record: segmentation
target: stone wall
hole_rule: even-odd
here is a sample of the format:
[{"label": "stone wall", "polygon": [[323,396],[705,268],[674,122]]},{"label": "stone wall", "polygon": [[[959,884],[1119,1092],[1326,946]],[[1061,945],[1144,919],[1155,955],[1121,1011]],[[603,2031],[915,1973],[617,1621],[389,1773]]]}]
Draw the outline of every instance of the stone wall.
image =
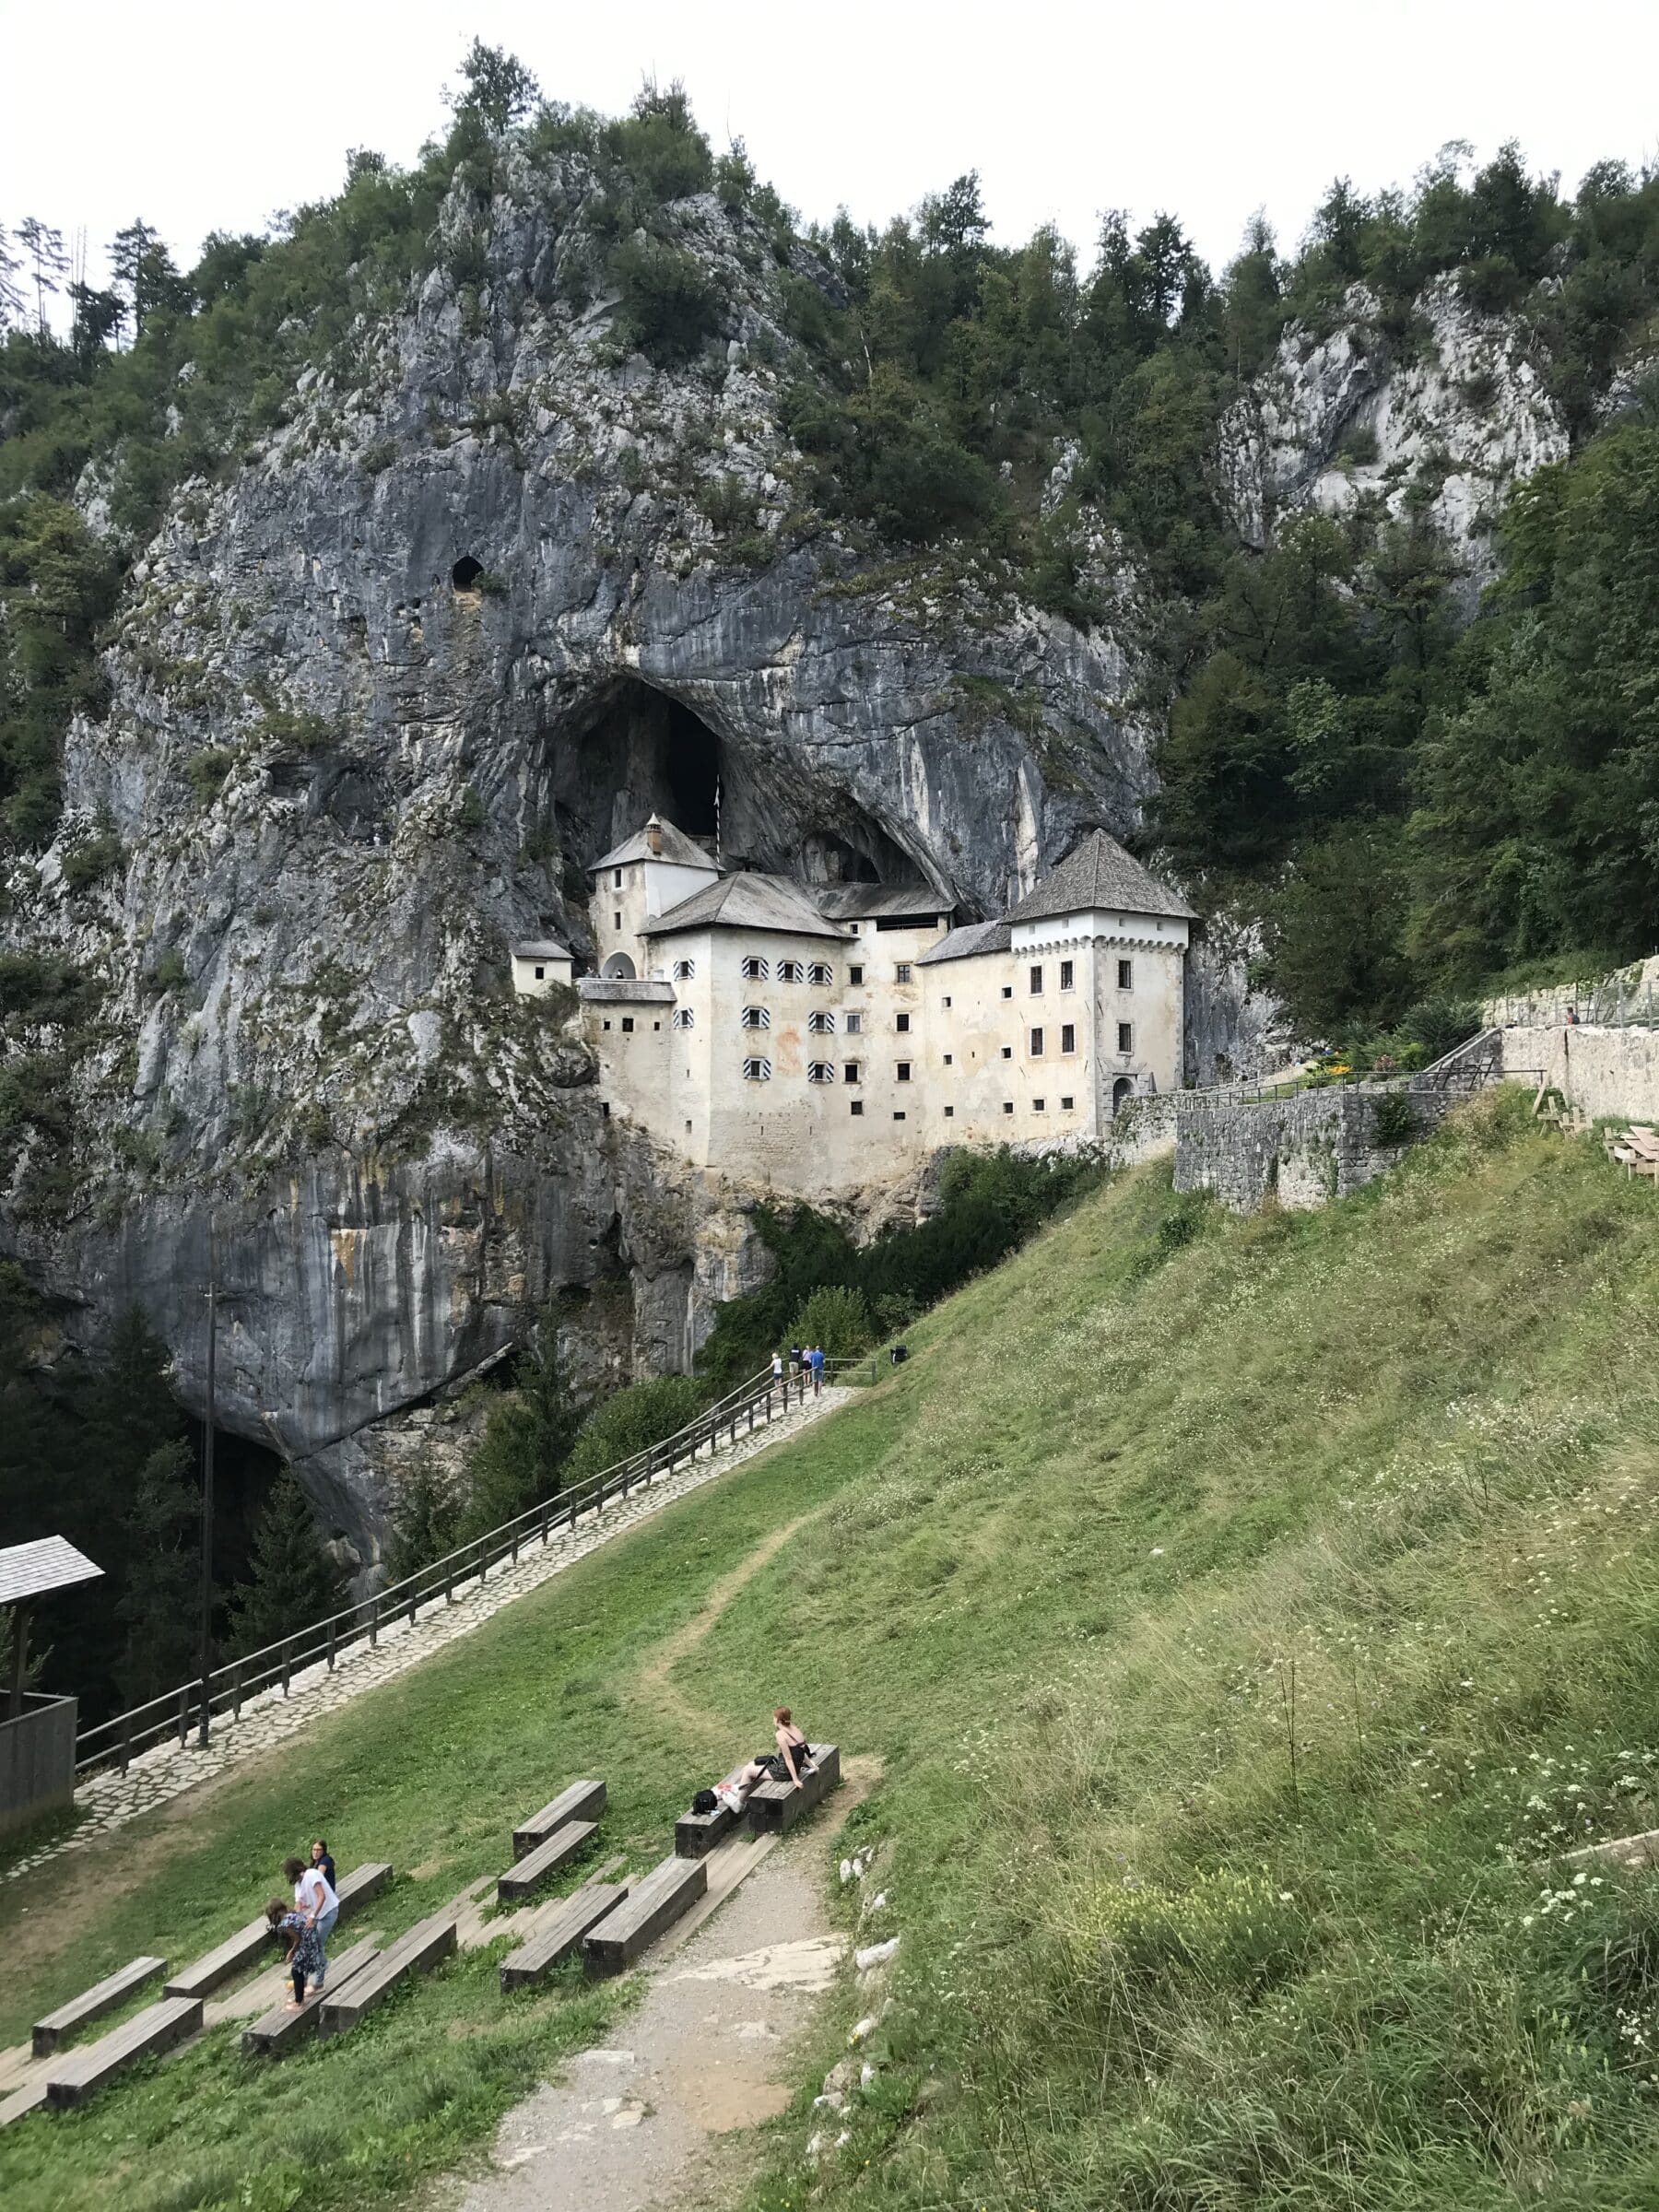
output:
[{"label": "stone wall", "polygon": [[[1199,1093],[1182,1094],[1174,1101],[1176,1137],[1175,1189],[1211,1192],[1234,1213],[1253,1212],[1273,1196],[1287,1208],[1312,1209],[1359,1188],[1398,1162],[1408,1144],[1437,1128],[1455,1096],[1446,1091],[1392,1091],[1330,1088],[1266,1100]],[[1383,1099],[1402,1099],[1412,1119],[1413,1134],[1403,1142],[1382,1144],[1377,1139],[1377,1109]]]},{"label": "stone wall", "polygon": [[1559,1091],[1568,1103],[1594,1118],[1605,1116],[1659,1122],[1659,1030],[1640,1027],[1599,1027],[1582,1023],[1573,1025],[1505,1028],[1500,1032],[1503,1074],[1512,1079],[1542,1079]]}]

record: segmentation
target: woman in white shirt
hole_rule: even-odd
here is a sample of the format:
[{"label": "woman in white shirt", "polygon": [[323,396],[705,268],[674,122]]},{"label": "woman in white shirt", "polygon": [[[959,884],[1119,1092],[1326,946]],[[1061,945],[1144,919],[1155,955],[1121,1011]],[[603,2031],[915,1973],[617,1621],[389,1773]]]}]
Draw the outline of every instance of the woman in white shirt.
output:
[{"label": "woman in white shirt", "polygon": [[[336,1893],[319,1865],[308,1866],[297,1857],[290,1857],[284,1865],[285,1878],[293,1884],[295,1907],[316,1930],[320,1946],[325,1947],[339,1915],[339,1900]],[[322,1966],[316,1971],[312,1983],[313,1990],[323,1988],[326,1972],[326,1958],[324,1947]]]}]

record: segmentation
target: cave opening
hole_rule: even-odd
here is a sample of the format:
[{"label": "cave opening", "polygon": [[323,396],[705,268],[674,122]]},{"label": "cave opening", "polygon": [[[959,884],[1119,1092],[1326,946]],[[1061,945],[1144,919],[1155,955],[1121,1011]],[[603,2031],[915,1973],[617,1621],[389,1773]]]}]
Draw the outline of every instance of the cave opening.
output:
[{"label": "cave opening", "polygon": [[[214,1432],[214,1504],[213,1577],[217,1596],[213,1631],[222,1653],[230,1627],[229,1602],[236,1586],[250,1580],[257,1522],[286,1464],[278,1453],[267,1445],[216,1425]],[[185,1416],[198,1486],[202,1476],[206,1426],[196,1416]],[[334,1532],[320,1528],[320,1539]]]},{"label": "cave opening", "polygon": [[485,571],[482,562],[469,555],[465,555],[456,560],[452,569],[452,585],[458,592],[469,592],[475,590]]}]

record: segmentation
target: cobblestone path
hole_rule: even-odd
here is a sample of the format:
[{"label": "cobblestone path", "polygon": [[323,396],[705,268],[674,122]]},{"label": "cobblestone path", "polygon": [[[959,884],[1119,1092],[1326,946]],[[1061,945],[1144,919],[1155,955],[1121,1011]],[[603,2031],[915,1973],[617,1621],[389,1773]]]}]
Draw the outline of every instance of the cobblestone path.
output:
[{"label": "cobblestone path", "polygon": [[424,1605],[412,1623],[406,1616],[382,1626],[374,1647],[360,1640],[339,1654],[332,1673],[323,1662],[294,1673],[286,1699],[278,1687],[245,1700],[239,1718],[216,1717],[208,1748],[169,1741],[134,1758],[125,1775],[113,1768],[90,1775],[76,1790],[76,1807],[83,1817],[73,1831],[5,1870],[8,1879],[81,1847],[244,1759],[259,1756],[357,1696],[403,1673],[480,1626],[505,1606],[624,1532],[834,1409],[852,1394],[848,1388],[830,1386],[818,1397],[652,1485],[552,1535],[547,1545],[490,1568],[486,1580],[457,1583],[452,1605],[438,1598]]}]

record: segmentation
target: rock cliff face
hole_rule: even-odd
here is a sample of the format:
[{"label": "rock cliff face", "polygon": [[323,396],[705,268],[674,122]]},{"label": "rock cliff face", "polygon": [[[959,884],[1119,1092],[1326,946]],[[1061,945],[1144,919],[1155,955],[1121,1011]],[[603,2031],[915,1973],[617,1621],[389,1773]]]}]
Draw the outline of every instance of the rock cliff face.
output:
[{"label": "rock cliff face", "polygon": [[[902,583],[797,513],[777,392],[792,343],[772,319],[759,227],[708,197],[677,206],[679,235],[725,288],[726,330],[673,371],[616,345],[610,301],[572,308],[559,276],[585,220],[581,173],[552,193],[506,155],[488,208],[458,192],[443,215],[446,252],[477,283],[434,271],[403,313],[358,334],[354,380],[305,377],[288,421],[221,486],[189,485],[135,571],[109,661],[111,712],[72,732],[65,830],[39,874],[18,879],[12,940],[65,957],[105,986],[99,1030],[77,1061],[75,1187],[48,1216],[13,1197],[6,1236],[97,1332],[137,1296],[177,1349],[185,1396],[202,1400],[208,1216],[218,1221],[221,1419],[292,1454],[326,1514],[368,1555],[386,1526],[380,1425],[502,1353],[541,1297],[563,1290],[573,1357],[616,1374],[684,1364],[717,1299],[752,1283],[763,1265],[739,1188],[709,1190],[603,1115],[569,1006],[512,999],[505,958],[512,937],[557,932],[587,947],[585,867],[654,806],[754,864],[824,877],[925,878],[991,912],[1095,820],[1128,830],[1150,779],[1147,734],[1114,707],[1132,688],[1119,648],[1038,613],[974,571]],[[114,830],[125,863],[91,892],[71,890],[63,862],[88,835]]]},{"label": "rock cliff face", "polygon": [[[1020,601],[991,559],[890,562],[811,515],[780,400],[802,359],[783,327],[771,237],[709,195],[676,204],[669,222],[722,293],[724,327],[672,368],[622,343],[617,300],[594,291],[602,198],[579,159],[535,171],[506,147],[488,198],[459,186],[443,206],[441,263],[395,313],[354,331],[341,369],[302,376],[281,429],[248,449],[227,482],[188,484],[135,571],[107,659],[109,713],[71,732],[64,830],[42,866],[14,869],[7,941],[69,962],[102,987],[96,1025],[72,1042],[66,1153],[41,1204],[25,1157],[0,1215],[0,1241],[61,1295],[89,1339],[136,1297],[176,1348],[184,1396],[202,1404],[209,1220],[224,1293],[219,1418],[293,1456],[327,1521],[370,1559],[386,1531],[389,1493],[434,1402],[520,1341],[529,1310],[559,1293],[570,1355],[594,1381],[685,1364],[720,1300],[762,1277],[751,1190],[688,1175],[603,1112],[570,1005],[512,997],[509,941],[555,932],[587,951],[586,867],[655,806],[735,859],[819,878],[926,879],[980,912],[996,912],[1092,823],[1129,831],[1152,781],[1149,730],[1127,709],[1136,673],[1108,629],[1084,632]],[[1370,484],[1392,500],[1436,471],[1435,511],[1479,553],[1493,496],[1565,442],[1513,340],[1440,295],[1429,303],[1435,347],[1406,368],[1372,341],[1359,297],[1348,329],[1316,347],[1290,334],[1259,394],[1230,420],[1220,462],[1247,536],[1300,500],[1338,506]],[[1189,1073],[1247,1074],[1271,1044],[1231,946],[1195,959]],[[75,851],[114,833],[123,864],[88,889]],[[834,278],[797,246],[792,277],[834,294]]]},{"label": "rock cliff face", "polygon": [[1480,313],[1460,299],[1454,276],[1437,278],[1422,294],[1409,341],[1384,335],[1375,298],[1361,285],[1348,291],[1341,326],[1323,340],[1296,325],[1286,331],[1273,365],[1225,420],[1219,465],[1233,520],[1247,542],[1264,545],[1278,518],[1307,507],[1341,514],[1370,495],[1396,517],[1411,510],[1426,513],[1466,566],[1465,597],[1471,602],[1492,573],[1492,534],[1502,498],[1512,484],[1569,453],[1568,430],[1529,353],[1525,329],[1512,318]]}]

